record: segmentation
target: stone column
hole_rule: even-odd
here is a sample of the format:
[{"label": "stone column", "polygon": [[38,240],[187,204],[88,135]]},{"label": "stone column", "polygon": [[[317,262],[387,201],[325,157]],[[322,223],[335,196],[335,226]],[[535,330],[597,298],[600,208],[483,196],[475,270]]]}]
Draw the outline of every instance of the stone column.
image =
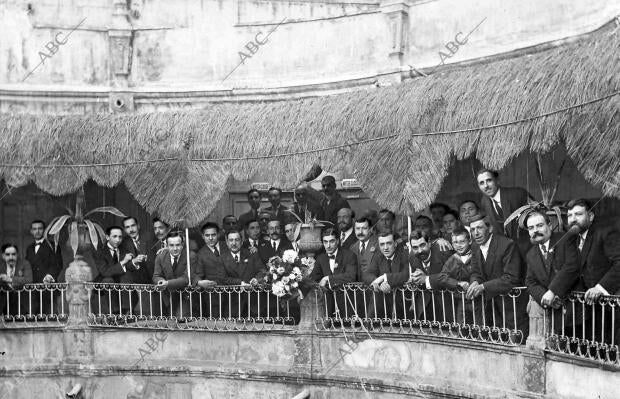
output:
[{"label": "stone column", "polygon": [[74,260],[69,266],[66,271],[66,280],[68,284],[66,295],[69,312],[68,321],[64,336],[64,349],[65,361],[69,363],[88,364],[93,357],[92,330],[87,326],[88,316],[90,312],[88,300],[92,290],[84,284],[92,280],[92,275],[91,268],[80,255],[76,255]]},{"label": "stone column", "polygon": [[315,321],[317,317],[322,317],[322,310],[325,306],[321,306],[322,298],[322,293],[311,289],[300,303],[300,322],[297,327],[297,335],[295,338],[295,348],[294,363],[291,370],[307,378],[311,378],[313,373],[317,371],[320,367],[320,340],[316,332]]},{"label": "stone column", "polygon": [[111,26],[108,31],[109,41],[110,78],[111,82],[110,86],[116,88],[109,94],[109,106],[111,112],[120,112],[133,111],[134,107],[133,94],[126,89],[129,87],[129,77],[131,70],[132,49],[131,42],[133,32],[133,28],[130,22],[128,6],[126,0],[114,0],[114,9]]},{"label": "stone column", "polygon": [[544,350],[546,346],[546,336],[550,331],[550,318],[545,316],[546,309],[544,309],[530,297],[527,309],[529,316],[529,335],[526,342],[526,347],[533,349],[537,349]]},{"label": "stone column", "polygon": [[[388,59],[386,71],[380,71],[380,73],[386,73],[400,71],[403,64],[404,55],[407,47],[409,31],[409,5],[406,1],[400,0],[381,1],[380,8],[385,17],[388,35]],[[400,72],[379,76],[379,84],[382,86],[394,84],[401,82],[402,78]]]}]

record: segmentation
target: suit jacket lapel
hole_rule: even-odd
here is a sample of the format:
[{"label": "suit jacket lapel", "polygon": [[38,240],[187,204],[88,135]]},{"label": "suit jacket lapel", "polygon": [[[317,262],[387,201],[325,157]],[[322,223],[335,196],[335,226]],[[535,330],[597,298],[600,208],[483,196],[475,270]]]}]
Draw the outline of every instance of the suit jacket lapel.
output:
[{"label": "suit jacket lapel", "polygon": [[495,260],[495,256],[497,251],[497,235],[493,234],[490,241],[484,268],[485,277],[487,280],[492,273]]},{"label": "suit jacket lapel", "polygon": [[[585,265],[590,250],[592,245],[592,243],[594,240],[594,230],[590,228],[588,231],[580,256],[581,264]],[[580,237],[577,237],[576,243],[578,247],[579,243]]]},{"label": "suit jacket lapel", "polygon": [[170,254],[166,253],[162,267],[163,267],[164,274],[167,279],[173,278],[168,276],[174,276],[174,271],[172,267],[171,258]]}]

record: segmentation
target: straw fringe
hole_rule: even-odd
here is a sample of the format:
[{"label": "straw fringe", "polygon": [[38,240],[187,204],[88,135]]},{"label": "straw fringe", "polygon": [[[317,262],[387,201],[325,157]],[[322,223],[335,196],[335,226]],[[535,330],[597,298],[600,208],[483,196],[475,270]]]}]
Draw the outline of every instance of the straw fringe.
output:
[{"label": "straw fringe", "polygon": [[[605,195],[620,196],[620,95],[541,118],[489,129],[476,128],[539,115],[605,96],[620,90],[620,40],[618,30],[603,29],[568,45],[530,55],[446,71],[386,88],[364,90],[340,95],[281,102],[214,104],[205,110],[134,114],[57,116],[0,115],[0,174],[10,186],[20,186],[32,181],[44,191],[57,195],[73,192],[89,178],[108,188],[124,182],[131,193],[144,208],[173,223],[198,224],[210,213],[227,189],[230,179],[250,180],[259,172],[272,174],[274,183],[290,189],[313,163],[320,163],[325,170],[337,170],[349,165],[364,190],[382,206],[401,212],[423,209],[436,197],[453,158],[460,159],[476,156],[485,166],[500,169],[525,150],[542,153],[563,142],[568,153],[588,181],[601,188]],[[449,131],[473,127],[473,131],[426,136],[419,133]],[[86,166],[94,163],[115,165]],[[62,167],[68,164],[85,166]]]}]

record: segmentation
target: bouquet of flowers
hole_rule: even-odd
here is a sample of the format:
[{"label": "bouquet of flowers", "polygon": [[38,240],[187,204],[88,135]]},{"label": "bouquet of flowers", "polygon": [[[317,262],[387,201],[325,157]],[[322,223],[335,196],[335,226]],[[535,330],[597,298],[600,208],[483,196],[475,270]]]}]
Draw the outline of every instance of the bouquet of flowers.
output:
[{"label": "bouquet of flowers", "polygon": [[285,250],[281,258],[278,256],[272,257],[268,260],[267,264],[269,272],[265,277],[265,281],[272,284],[272,293],[278,297],[288,297],[288,299],[294,298],[298,296],[303,297],[299,289],[299,285],[303,279],[309,275],[313,268],[315,262],[313,258],[300,258],[294,250]]}]

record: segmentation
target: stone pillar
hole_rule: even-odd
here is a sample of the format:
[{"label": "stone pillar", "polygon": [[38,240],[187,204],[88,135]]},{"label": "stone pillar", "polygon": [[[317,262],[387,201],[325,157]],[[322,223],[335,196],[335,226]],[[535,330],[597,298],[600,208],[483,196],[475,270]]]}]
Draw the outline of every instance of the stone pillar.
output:
[{"label": "stone pillar", "polygon": [[550,331],[550,318],[548,317],[544,318],[546,310],[544,309],[530,297],[527,309],[529,316],[529,335],[526,342],[526,347],[533,349],[537,349],[544,350],[546,346],[546,336]]},{"label": "stone pillar", "polygon": [[131,70],[132,47],[131,44],[133,32],[133,28],[130,22],[128,6],[126,0],[114,0],[114,9],[111,26],[108,31],[109,41],[110,78],[111,82],[110,86],[116,88],[116,90],[111,91],[109,97],[109,107],[111,112],[125,112],[134,110],[133,94],[126,90],[130,86],[129,81],[129,77]]},{"label": "stone pillar", "polygon": [[91,268],[80,255],[76,255],[74,260],[69,266],[66,271],[66,280],[68,284],[66,295],[69,310],[68,321],[64,336],[64,349],[65,361],[69,363],[86,364],[92,360],[93,356],[92,333],[91,329],[87,326],[88,316],[90,312],[88,300],[92,290],[84,284],[92,280],[92,275]]},{"label": "stone pillar", "polygon": [[300,303],[300,322],[297,327],[297,335],[295,339],[295,347],[296,347],[292,369],[296,373],[307,378],[312,378],[312,373],[316,372],[320,367],[320,341],[316,331],[315,322],[317,315],[322,318],[322,310],[325,306],[321,306],[322,298],[322,293],[311,289]]},{"label": "stone pillar", "polygon": [[[400,71],[403,64],[404,55],[407,47],[409,30],[409,6],[408,2],[401,0],[389,0],[381,2],[380,8],[386,19],[388,38],[388,56],[387,69],[379,72],[383,74],[391,72]],[[384,86],[399,83],[403,80],[401,74],[402,73],[398,72],[379,76],[379,85]]]}]

